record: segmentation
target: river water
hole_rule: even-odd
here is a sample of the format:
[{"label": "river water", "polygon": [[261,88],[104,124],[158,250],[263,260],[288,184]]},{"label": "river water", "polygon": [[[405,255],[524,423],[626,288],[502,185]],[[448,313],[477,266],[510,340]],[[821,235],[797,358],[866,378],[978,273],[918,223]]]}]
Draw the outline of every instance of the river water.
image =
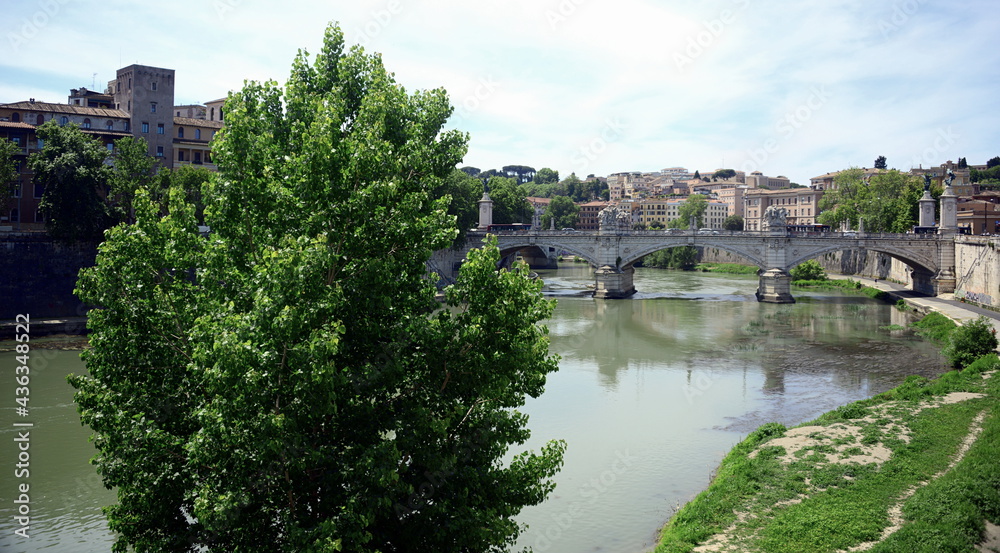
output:
[{"label": "river water", "polygon": [[[656,531],[677,507],[705,488],[713,470],[732,446],[760,424],[775,420],[792,426],[838,406],[892,388],[910,374],[937,375],[946,365],[934,347],[905,332],[885,328],[910,322],[905,313],[866,298],[831,292],[806,293],[794,289],[798,303],[786,305],[762,304],[755,301],[756,277],[638,269],[635,281],[640,292],[630,300],[596,301],[582,294],[594,278],[588,266],[568,264],[556,271],[541,271],[548,294],[560,300],[550,322],[551,352],[561,355],[560,370],[550,377],[543,396],[526,404],[533,435],[527,447],[535,449],[551,438],[569,442],[563,469],[556,477],[557,489],[547,502],[523,511],[521,520],[530,526],[518,545],[532,545],[537,552],[580,553],[589,551],[638,553],[654,545]],[[78,553],[110,551],[112,539],[99,508],[115,501],[87,461],[96,452],[88,441],[89,429],[81,426],[65,375],[85,371],[77,352],[45,350],[43,340],[33,342],[30,416],[17,417],[14,400],[14,352],[0,354],[0,551]],[[13,475],[17,459],[15,422],[30,422],[30,476],[26,479]],[[30,539],[16,537],[16,486],[26,482],[30,487]]]}]

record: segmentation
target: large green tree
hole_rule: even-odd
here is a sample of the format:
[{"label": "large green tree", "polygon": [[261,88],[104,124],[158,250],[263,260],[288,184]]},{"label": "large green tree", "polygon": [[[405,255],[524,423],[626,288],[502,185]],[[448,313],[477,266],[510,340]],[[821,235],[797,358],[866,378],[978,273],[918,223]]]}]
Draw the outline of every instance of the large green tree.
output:
[{"label": "large green tree", "polygon": [[47,232],[54,238],[62,240],[101,240],[104,230],[115,222],[105,198],[107,194],[111,167],[105,163],[108,155],[107,149],[74,125],[59,126],[52,120],[36,128],[36,135],[44,141],[44,149],[29,156],[29,163],[35,183],[45,187],[39,206],[45,218]]},{"label": "large green tree", "polygon": [[83,422],[95,430],[96,466],[106,485],[117,489],[118,503],[106,509],[117,552],[418,552],[502,551],[514,542],[520,530],[514,518],[523,506],[540,503],[553,487],[550,479],[561,463],[564,444],[553,441],[539,453],[507,454],[530,436],[521,408],[527,396],[537,397],[556,365],[540,323],[553,308],[525,271],[499,271],[496,243],[471,252],[442,310],[424,266],[432,251],[447,247],[457,232],[446,200],[431,197],[465,154],[467,135],[442,129],[452,112],[444,90],[406,92],[383,67],[380,57],[344,47],[342,31],[331,26],[315,59],[300,51],[284,89],[273,82],[249,82],[226,101],[227,125],[212,144],[219,171],[205,190],[207,237],[198,234],[194,209],[179,186],[172,186],[165,215],[144,189],[136,192],[136,224],[113,227],[101,248],[96,267],[82,271],[77,293],[94,308],[89,318],[91,348],[84,354],[90,376],[71,376]]},{"label": "large green tree", "polygon": [[518,185],[515,179],[497,176],[489,177],[490,197],[493,202],[493,208],[492,215],[494,223],[506,224],[511,223],[531,223],[533,209],[526,199],[526,191]]},{"label": "large green tree", "polygon": [[706,196],[702,194],[691,194],[678,208],[679,217],[674,221],[679,221],[679,226],[673,228],[688,228],[693,217],[696,228],[702,228],[704,224],[704,216],[708,207],[708,200]]},{"label": "large green tree", "polygon": [[110,208],[115,218],[119,221],[134,222],[133,199],[138,188],[150,189],[154,185],[155,179],[154,160],[148,153],[148,144],[143,138],[125,137],[114,142],[113,169],[108,178]]},{"label": "large green tree", "polygon": [[556,196],[549,204],[541,219],[541,224],[543,229],[547,229],[551,227],[554,218],[556,229],[569,228],[575,228],[578,222],[579,206],[575,204],[571,198],[564,196]]},{"label": "large green tree", "polygon": [[13,187],[19,185],[17,167],[14,157],[19,150],[18,146],[13,142],[5,138],[0,138],[0,212],[4,212],[7,205],[12,196],[12,191]]},{"label": "large green tree", "polygon": [[820,203],[821,212],[817,218],[818,222],[838,229],[847,227],[859,229],[860,220],[864,219],[864,229],[868,232],[890,232],[901,233],[910,230],[917,222],[919,210],[918,202],[923,192],[923,185],[918,177],[895,170],[891,170],[866,177],[864,169],[852,168],[841,172],[835,178],[835,188],[824,195]]},{"label": "large green tree", "polygon": [[534,181],[541,184],[551,184],[559,181],[559,175],[558,171],[545,167],[543,167],[537,171],[534,177]]}]

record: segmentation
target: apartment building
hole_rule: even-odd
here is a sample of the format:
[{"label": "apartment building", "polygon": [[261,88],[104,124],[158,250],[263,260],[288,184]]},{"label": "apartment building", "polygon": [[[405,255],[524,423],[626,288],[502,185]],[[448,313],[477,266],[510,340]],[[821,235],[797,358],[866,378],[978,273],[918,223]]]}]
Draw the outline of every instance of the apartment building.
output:
[{"label": "apartment building", "polygon": [[769,206],[784,207],[787,211],[786,220],[788,224],[815,224],[815,218],[819,211],[819,202],[823,195],[824,191],[810,188],[793,188],[780,190],[746,189],[744,197],[744,212],[745,230],[752,231],[761,230],[763,215]]}]

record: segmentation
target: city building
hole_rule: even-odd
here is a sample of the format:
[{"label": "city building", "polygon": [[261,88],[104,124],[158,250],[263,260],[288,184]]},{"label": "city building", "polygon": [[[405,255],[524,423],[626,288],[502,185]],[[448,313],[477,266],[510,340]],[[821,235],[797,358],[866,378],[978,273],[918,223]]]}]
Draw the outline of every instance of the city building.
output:
[{"label": "city building", "polygon": [[[631,202],[633,221],[647,227],[654,223],[658,223],[665,227],[671,222],[680,217],[680,207],[686,203],[687,199],[650,198]],[[709,200],[702,222],[702,227],[721,229],[725,220],[729,214],[727,205],[722,202],[714,200]],[[682,228],[687,228],[688,224],[684,224]]]},{"label": "city building", "polygon": [[611,202],[599,201],[592,201],[586,203],[580,204],[580,210],[578,214],[578,223],[576,227],[577,230],[584,230],[595,231],[599,230],[599,215],[600,211],[609,206]]},{"label": "city building", "polygon": [[[44,230],[44,219],[39,208],[43,187],[35,185],[27,161],[28,156],[41,150],[44,145],[34,132],[37,126],[52,121],[60,125],[76,124],[85,133],[100,141],[109,151],[113,153],[113,141],[130,135],[128,114],[118,110],[108,108],[86,107],[76,103],[61,104],[35,101],[32,97],[28,101],[0,104],[0,138],[8,139],[19,148],[14,160],[18,176],[12,186],[12,197],[6,206],[0,206],[0,231],[27,231]],[[82,101],[88,95],[75,95]],[[75,99],[72,93],[70,99]]]},{"label": "city building", "polygon": [[37,126],[50,121],[63,125],[73,124],[99,141],[113,154],[114,141],[127,136],[143,138],[149,146],[149,155],[157,159],[161,167],[169,169],[183,165],[196,165],[215,170],[210,147],[211,141],[222,127],[224,97],[204,104],[174,106],[175,70],[134,64],[118,70],[103,94],[85,88],[71,89],[66,104],[37,101],[33,98],[23,101],[0,104],[0,138],[10,139],[20,149],[14,157],[19,176],[12,185],[13,196],[7,206],[0,206],[0,231],[25,231],[44,230],[44,221],[38,206],[44,190],[33,183],[27,161],[29,155],[41,150],[44,145],[34,132]]},{"label": "city building", "polygon": [[745,184],[752,188],[758,188],[772,190],[785,189],[790,187],[790,181],[786,176],[769,177],[764,175],[759,171],[755,171],[745,177]]},{"label": "city building", "polygon": [[752,188],[745,191],[744,200],[744,214],[745,230],[752,231],[762,230],[763,213],[771,206],[783,207],[787,210],[786,223],[792,225],[815,224],[819,209],[819,202],[823,195],[823,190],[815,190],[811,188],[794,188],[779,190],[756,189]]}]

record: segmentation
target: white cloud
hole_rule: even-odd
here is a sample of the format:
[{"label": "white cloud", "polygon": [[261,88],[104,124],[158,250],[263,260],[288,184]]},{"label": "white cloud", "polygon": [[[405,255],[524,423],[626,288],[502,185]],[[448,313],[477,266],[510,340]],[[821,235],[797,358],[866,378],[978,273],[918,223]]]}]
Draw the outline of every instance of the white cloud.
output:
[{"label": "white cloud", "polygon": [[[877,155],[886,155],[890,165],[906,169],[913,159],[923,159],[949,127],[954,138],[933,163],[964,156],[976,163],[998,154],[997,100],[1000,32],[989,0],[953,4],[938,0],[899,0],[885,5],[843,0],[823,4],[734,0],[716,2],[633,0],[611,3],[588,0],[443,1],[371,0],[334,6],[318,0],[288,2],[280,8],[244,0],[181,1],[169,5],[112,1],[94,5],[71,0],[56,0],[59,12],[39,17],[40,3],[26,2],[10,7],[3,52],[1,102],[33,97],[62,102],[69,88],[90,84],[95,71],[101,87],[120,66],[137,63],[177,69],[177,103],[201,102],[223,96],[247,79],[284,81],[298,48],[317,53],[327,21],[339,21],[348,41],[382,53],[385,65],[407,89],[445,87],[457,109],[451,123],[473,136],[466,162],[484,169],[513,163],[600,174],[683,165],[693,169],[755,165],[767,174],[784,174],[796,181],[851,165],[870,165]],[[20,26],[35,19],[46,20],[27,38]],[[827,91],[819,102],[815,90]],[[606,129],[621,124],[620,133]]]}]

